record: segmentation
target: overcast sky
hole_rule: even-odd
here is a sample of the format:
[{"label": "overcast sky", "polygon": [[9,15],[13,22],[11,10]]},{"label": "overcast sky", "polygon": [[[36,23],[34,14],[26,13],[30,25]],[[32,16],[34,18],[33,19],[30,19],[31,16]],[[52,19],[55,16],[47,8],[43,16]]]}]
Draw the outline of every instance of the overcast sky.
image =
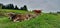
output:
[{"label": "overcast sky", "polygon": [[7,4],[11,3],[18,6],[18,7],[22,7],[23,5],[27,5],[28,9],[30,10],[37,9],[41,9],[45,12],[49,12],[52,11],[57,12],[55,11],[60,11],[60,0],[0,0],[0,3],[2,3],[6,5]]}]

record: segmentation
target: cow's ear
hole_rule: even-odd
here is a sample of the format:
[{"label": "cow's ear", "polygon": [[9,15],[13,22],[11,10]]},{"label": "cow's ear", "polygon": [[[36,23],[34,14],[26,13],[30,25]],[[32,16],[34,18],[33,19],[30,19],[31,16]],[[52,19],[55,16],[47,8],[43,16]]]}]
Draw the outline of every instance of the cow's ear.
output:
[{"label": "cow's ear", "polygon": [[11,14],[7,13],[5,14],[8,16]]},{"label": "cow's ear", "polygon": [[15,15],[15,13],[7,13],[8,16],[13,15]]}]

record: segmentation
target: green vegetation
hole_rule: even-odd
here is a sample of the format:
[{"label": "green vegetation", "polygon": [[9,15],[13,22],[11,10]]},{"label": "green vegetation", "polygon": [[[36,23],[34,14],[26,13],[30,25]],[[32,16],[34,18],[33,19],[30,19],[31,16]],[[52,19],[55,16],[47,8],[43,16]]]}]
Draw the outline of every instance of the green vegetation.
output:
[{"label": "green vegetation", "polygon": [[[42,14],[36,17],[37,18],[33,18],[30,20],[28,20],[20,22],[13,22],[8,19],[9,18],[5,16],[1,17],[0,18],[0,28],[60,28],[60,14],[58,14],[54,15],[54,14],[42,13]],[[24,11],[20,10],[14,10],[10,9],[12,10],[4,9],[2,10],[1,8],[0,11],[1,12],[3,13],[1,14],[10,12],[21,13],[26,13],[28,11],[26,11],[22,10]]]}]

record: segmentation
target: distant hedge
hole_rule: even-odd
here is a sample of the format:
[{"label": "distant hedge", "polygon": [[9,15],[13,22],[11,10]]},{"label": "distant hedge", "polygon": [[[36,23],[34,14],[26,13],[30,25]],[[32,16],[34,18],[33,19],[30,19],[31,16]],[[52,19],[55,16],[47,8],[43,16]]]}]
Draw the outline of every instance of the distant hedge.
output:
[{"label": "distant hedge", "polygon": [[8,9],[19,10],[26,10],[27,12],[27,6],[25,4],[24,6],[20,8],[16,5],[15,6],[12,4],[2,5],[4,4],[0,3],[0,8],[4,9]]}]

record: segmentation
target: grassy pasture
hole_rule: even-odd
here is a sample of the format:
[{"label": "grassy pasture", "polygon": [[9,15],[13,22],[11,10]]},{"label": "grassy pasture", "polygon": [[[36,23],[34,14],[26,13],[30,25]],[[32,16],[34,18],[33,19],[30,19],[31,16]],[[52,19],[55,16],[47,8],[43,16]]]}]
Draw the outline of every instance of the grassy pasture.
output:
[{"label": "grassy pasture", "polygon": [[[54,15],[53,14],[45,14],[45,13],[43,13],[35,18],[33,18],[31,20],[22,21],[22,22],[13,22],[9,20],[8,17],[0,17],[0,28],[60,28],[60,14]],[[5,9],[4,11],[2,10],[4,13],[7,13],[7,12],[15,12],[15,13],[26,13],[26,11],[22,11],[22,10],[7,10]],[[4,11],[5,11],[5,12]]]}]

